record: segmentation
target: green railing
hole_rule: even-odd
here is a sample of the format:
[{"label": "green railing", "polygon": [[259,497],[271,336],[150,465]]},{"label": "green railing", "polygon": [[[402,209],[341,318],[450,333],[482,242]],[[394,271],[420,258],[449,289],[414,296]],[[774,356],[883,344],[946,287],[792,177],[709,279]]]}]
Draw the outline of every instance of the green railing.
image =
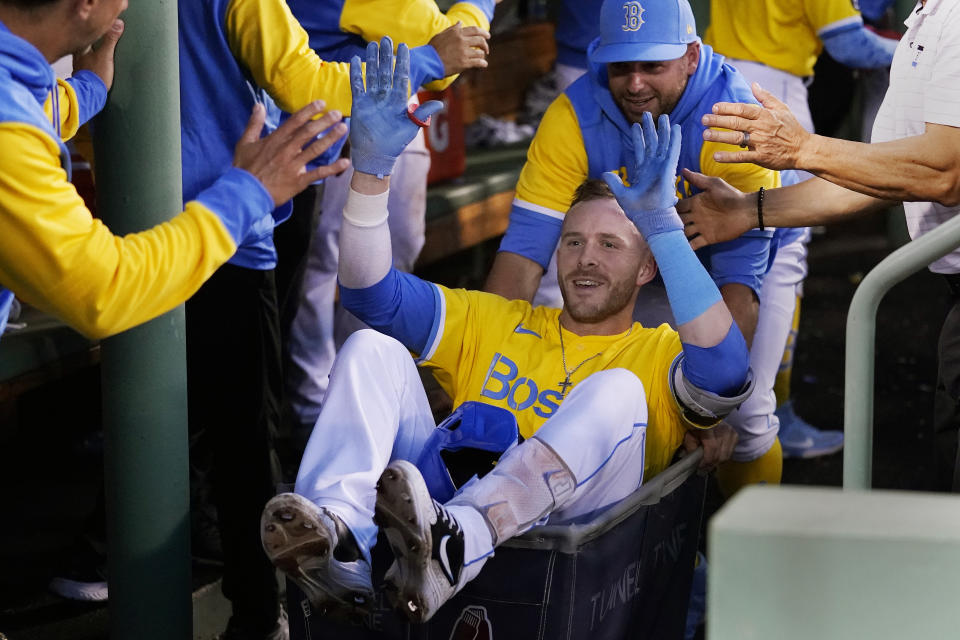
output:
[{"label": "green railing", "polygon": [[845,434],[843,473],[843,485],[845,489],[871,489],[872,470],[873,411],[876,316],[879,303],[888,290],[910,275],[924,268],[932,262],[960,246],[960,215],[918,239],[909,243],[890,254],[865,277],[855,292],[848,313],[846,343],[844,426]]}]

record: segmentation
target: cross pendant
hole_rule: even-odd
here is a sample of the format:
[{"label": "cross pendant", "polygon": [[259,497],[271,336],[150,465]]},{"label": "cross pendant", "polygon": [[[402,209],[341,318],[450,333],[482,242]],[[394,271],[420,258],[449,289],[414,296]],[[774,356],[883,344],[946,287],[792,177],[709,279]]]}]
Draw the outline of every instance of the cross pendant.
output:
[{"label": "cross pendant", "polygon": [[563,381],[557,383],[560,388],[561,392],[561,397],[564,397],[568,390],[574,384],[570,380],[569,374]]}]

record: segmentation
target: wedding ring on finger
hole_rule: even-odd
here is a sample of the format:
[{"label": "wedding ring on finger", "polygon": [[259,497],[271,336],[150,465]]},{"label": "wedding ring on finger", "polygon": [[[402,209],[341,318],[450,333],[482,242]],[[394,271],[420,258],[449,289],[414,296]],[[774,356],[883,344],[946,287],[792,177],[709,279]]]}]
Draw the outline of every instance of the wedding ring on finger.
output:
[{"label": "wedding ring on finger", "polygon": [[748,148],[750,141],[750,133],[745,131],[741,133],[743,137],[739,146],[742,148]]}]

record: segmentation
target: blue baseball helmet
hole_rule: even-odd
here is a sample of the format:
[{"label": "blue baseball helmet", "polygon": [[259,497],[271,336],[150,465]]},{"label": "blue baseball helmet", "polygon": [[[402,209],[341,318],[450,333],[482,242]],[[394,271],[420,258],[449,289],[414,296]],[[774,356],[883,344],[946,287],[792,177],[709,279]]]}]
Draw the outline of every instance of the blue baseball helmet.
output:
[{"label": "blue baseball helmet", "polygon": [[591,62],[600,64],[617,62],[674,60],[683,56],[689,44],[698,40],[694,16],[688,0],[605,0],[601,8],[600,21],[600,35],[590,55]]},{"label": "blue baseball helmet", "polygon": [[[424,478],[431,496],[441,502],[445,502],[454,496],[459,486],[455,483],[451,472],[443,458],[442,453],[473,449],[491,453],[490,461],[495,459],[518,441],[519,433],[515,416],[508,410],[479,402],[469,401],[463,403],[431,433],[416,464]],[[486,470],[469,469],[467,475],[480,474],[490,468],[489,463]]]}]

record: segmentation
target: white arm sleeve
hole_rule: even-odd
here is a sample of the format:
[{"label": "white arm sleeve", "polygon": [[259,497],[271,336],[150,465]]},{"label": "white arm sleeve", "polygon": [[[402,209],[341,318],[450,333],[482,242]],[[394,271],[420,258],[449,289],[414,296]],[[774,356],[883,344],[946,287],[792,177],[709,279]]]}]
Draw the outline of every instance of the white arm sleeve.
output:
[{"label": "white arm sleeve", "polygon": [[390,233],[387,221],[388,214],[387,205],[389,192],[377,195],[364,195],[350,189],[343,213],[343,220],[340,233],[340,250],[338,268],[338,278],[342,286],[353,289],[367,288],[381,281],[388,273],[392,265],[392,257]]}]

